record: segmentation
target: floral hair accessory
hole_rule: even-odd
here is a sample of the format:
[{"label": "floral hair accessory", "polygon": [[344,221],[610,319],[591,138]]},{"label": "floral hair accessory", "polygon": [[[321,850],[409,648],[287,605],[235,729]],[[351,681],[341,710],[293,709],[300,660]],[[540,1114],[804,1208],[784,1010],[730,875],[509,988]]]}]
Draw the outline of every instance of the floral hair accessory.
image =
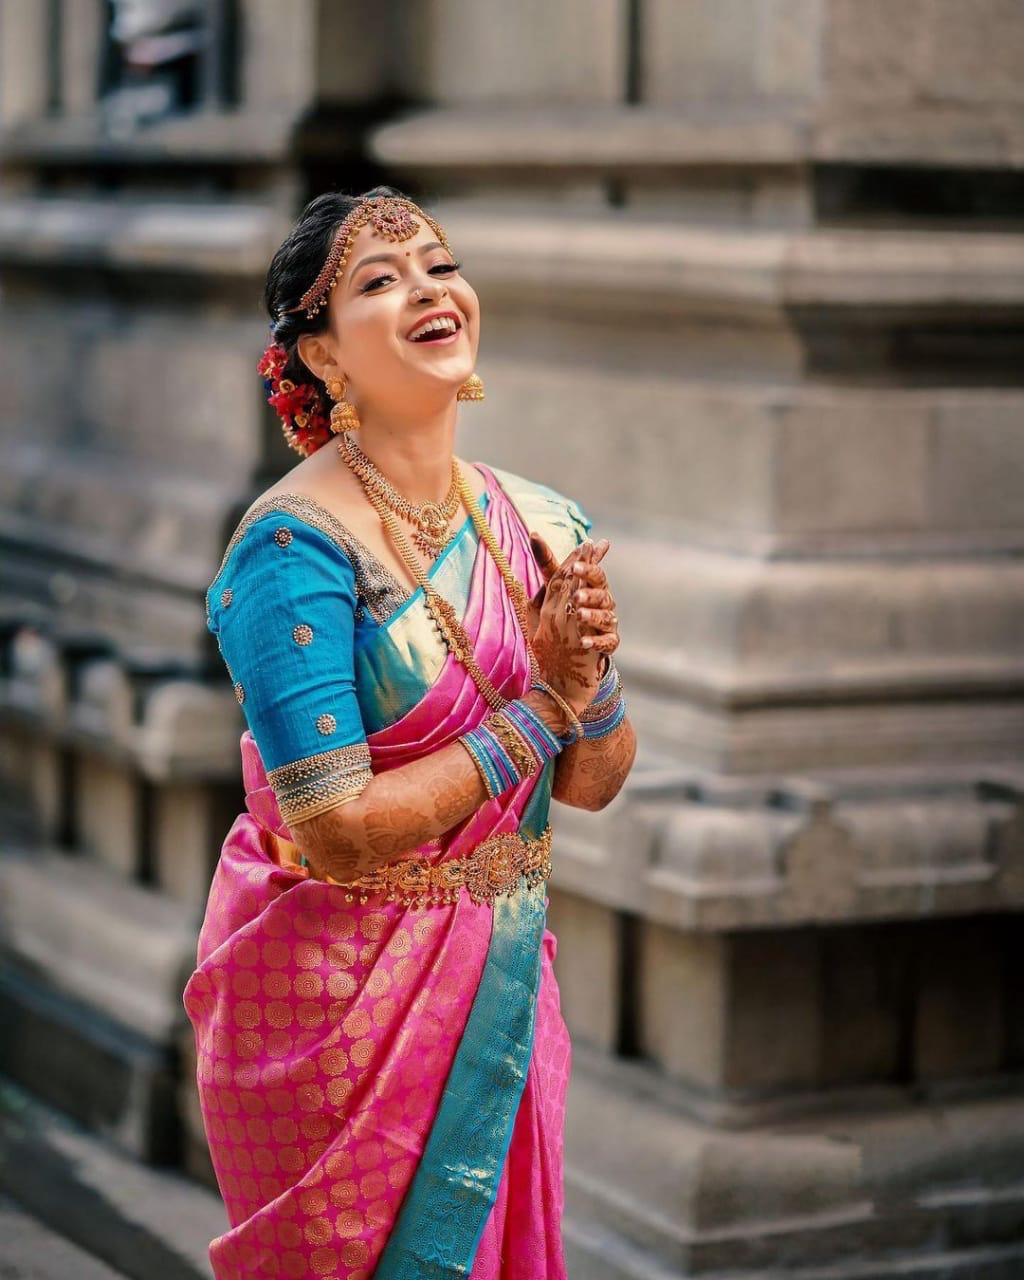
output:
[{"label": "floral hair accessory", "polygon": [[281,421],[284,435],[290,447],[304,457],[310,455],[330,440],[331,434],[329,418],[324,412],[322,398],[316,386],[308,382],[297,383],[293,380],[282,376],[289,359],[286,349],[280,344],[272,340],[266,348],[256,366],[263,379],[268,401],[273,406]]}]

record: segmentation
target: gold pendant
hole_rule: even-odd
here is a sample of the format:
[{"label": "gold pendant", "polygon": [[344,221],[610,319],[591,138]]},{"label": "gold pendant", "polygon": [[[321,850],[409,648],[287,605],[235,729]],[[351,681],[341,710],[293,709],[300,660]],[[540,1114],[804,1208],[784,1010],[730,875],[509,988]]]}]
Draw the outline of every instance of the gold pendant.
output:
[{"label": "gold pendant", "polygon": [[442,545],[448,531],[448,519],[437,503],[427,502],[422,505],[417,513],[416,521],[423,535]]}]

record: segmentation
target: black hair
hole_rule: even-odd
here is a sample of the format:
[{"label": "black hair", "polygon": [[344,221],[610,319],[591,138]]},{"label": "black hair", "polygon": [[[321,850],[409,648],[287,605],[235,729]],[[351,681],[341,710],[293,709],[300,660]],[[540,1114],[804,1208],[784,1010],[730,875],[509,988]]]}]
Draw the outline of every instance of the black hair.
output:
[{"label": "black hair", "polygon": [[409,199],[404,192],[388,185],[379,185],[358,196],[335,191],[322,193],[307,204],[293,228],[273,256],[267,272],[264,293],[264,305],[271,322],[273,339],[286,350],[289,359],[281,375],[299,384],[306,383],[315,387],[324,405],[329,404],[324,385],[303,362],[297,351],[297,342],[302,335],[323,333],[327,327],[327,309],[325,305],[312,319],[302,309],[288,313],[286,308],[298,306],[301,297],[314,283],[328,255],[339,225],[359,203],[369,197],[388,196]]}]

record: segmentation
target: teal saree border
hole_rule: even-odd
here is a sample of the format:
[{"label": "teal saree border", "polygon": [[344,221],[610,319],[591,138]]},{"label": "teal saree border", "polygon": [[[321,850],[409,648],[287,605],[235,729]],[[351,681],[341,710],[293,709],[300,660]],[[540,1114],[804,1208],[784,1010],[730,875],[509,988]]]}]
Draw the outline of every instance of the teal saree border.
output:
[{"label": "teal saree border", "polygon": [[532,1054],[546,912],[546,882],[529,887],[522,880],[516,893],[495,898],[491,943],[476,995],[417,1171],[374,1273],[375,1280],[452,1280],[469,1275],[487,1219],[494,1204]]}]

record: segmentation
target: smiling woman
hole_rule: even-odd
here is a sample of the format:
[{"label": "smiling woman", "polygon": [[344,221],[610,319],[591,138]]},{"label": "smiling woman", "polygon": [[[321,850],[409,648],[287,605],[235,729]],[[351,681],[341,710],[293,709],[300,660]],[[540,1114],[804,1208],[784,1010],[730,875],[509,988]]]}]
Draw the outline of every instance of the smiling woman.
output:
[{"label": "smiling woman", "polygon": [[479,302],[438,223],[397,191],[381,187],[358,198],[331,193],[311,203],[269,267],[266,296],[273,337],[258,366],[299,464],[252,503],[232,535],[207,593],[207,615],[248,726],[240,739],[247,804],[224,840],[184,1001],[196,1034],[199,1101],[230,1229],[209,1246],[216,1280],[255,1274],[361,1280],[424,1276],[562,1280],[562,1128],[571,1050],[552,967],[557,942],[545,925],[545,880],[551,869],[550,799],[598,809],[620,789],[636,750],[611,654],[618,644],[614,602],[584,509],[552,487],[453,453],[458,402],[478,398]]}]

